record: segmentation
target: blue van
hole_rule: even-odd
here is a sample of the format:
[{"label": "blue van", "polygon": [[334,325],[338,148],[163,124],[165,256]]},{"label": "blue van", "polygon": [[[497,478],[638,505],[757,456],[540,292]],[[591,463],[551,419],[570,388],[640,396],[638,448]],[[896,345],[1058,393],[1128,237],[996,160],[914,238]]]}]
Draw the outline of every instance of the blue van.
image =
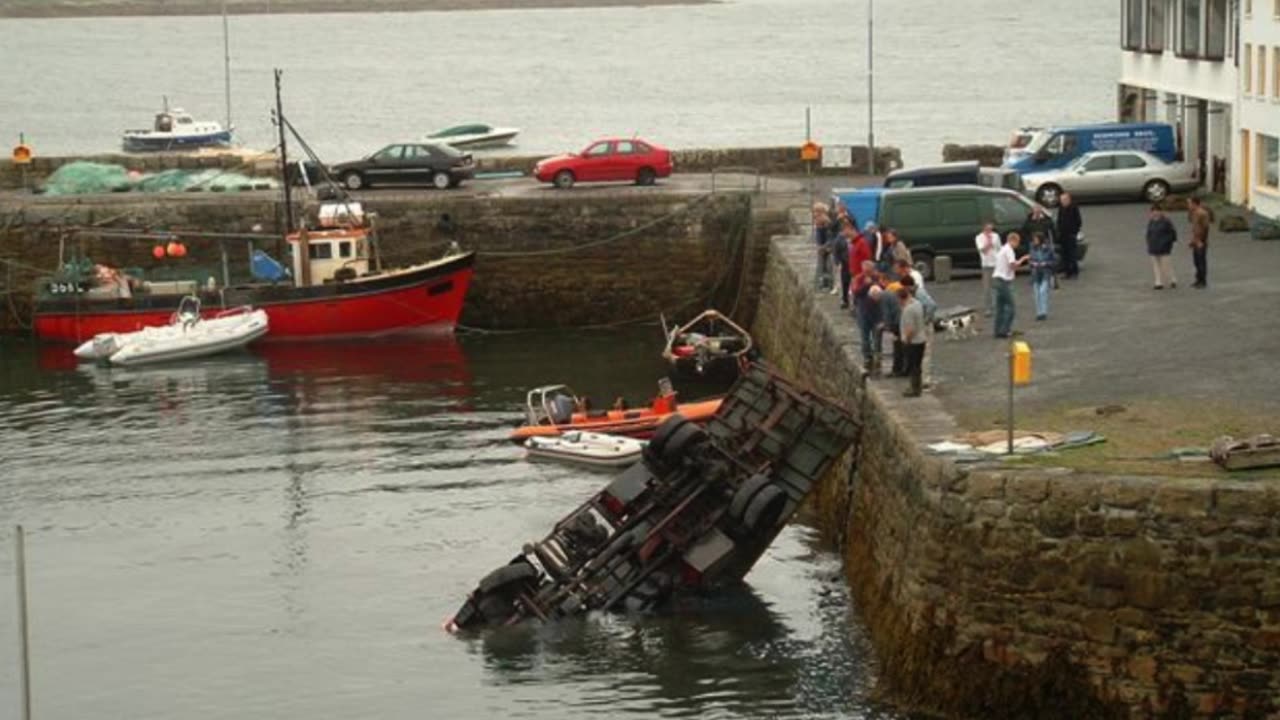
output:
[{"label": "blue van", "polygon": [[1106,123],[1090,125],[1055,127],[1039,131],[1025,148],[1026,154],[1013,159],[1004,166],[1026,175],[1061,169],[1083,154],[1094,151],[1121,150],[1129,149],[1146,151],[1168,162],[1177,161],[1178,150],[1173,127],[1169,124],[1153,123]]}]

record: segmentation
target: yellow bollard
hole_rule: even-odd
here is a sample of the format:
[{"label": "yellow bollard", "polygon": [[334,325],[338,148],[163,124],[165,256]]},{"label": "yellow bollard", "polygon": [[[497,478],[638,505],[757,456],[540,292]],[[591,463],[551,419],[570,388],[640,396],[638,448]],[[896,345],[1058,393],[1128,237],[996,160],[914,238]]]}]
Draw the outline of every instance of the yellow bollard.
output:
[{"label": "yellow bollard", "polygon": [[1014,385],[1028,385],[1031,380],[1031,349],[1025,341],[1011,341],[1009,351],[1009,371],[1008,394],[1007,423],[1007,454],[1012,455],[1014,451]]}]

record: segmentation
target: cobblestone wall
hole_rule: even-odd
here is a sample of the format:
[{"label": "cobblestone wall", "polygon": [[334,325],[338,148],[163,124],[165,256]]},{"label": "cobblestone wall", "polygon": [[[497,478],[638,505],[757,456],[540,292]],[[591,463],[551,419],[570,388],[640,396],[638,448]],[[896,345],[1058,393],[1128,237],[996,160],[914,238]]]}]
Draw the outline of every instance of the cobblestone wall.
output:
[{"label": "cobblestone wall", "polygon": [[1248,482],[1084,475],[1049,469],[1014,470],[995,464],[965,468],[921,452],[922,443],[952,433],[954,424],[934,399],[906,400],[873,385],[864,390],[856,365],[857,346],[849,317],[819,304],[810,288],[812,253],[805,238],[781,238],[772,241],[754,332],[769,358],[789,373],[859,408],[865,425],[856,472],[850,473],[850,457],[824,480],[815,505],[826,533],[844,555],[849,583],[876,646],[883,694],[900,703],[965,718],[1275,718],[1280,686],[1280,489]]},{"label": "cobblestone wall", "polygon": [[[607,195],[520,199],[433,195],[368,202],[365,209],[377,212],[381,252],[388,265],[405,265],[441,256],[452,241],[478,253],[475,278],[463,313],[462,324],[481,328],[512,329],[585,326],[687,316],[713,305],[749,318],[764,265],[761,253],[768,239],[752,230],[757,224],[778,226],[777,219],[753,209],[749,196],[738,194],[703,196],[647,193],[643,196]],[[0,256],[46,270],[58,266],[58,225],[83,225],[235,233],[274,228],[281,205],[265,194],[151,196],[142,202],[124,196],[0,203],[0,246]],[[221,253],[217,239],[189,241],[187,258],[153,261],[151,240],[98,239],[88,232],[76,241],[95,262],[122,267],[202,267],[220,277]],[[247,240],[227,240],[234,282],[247,280]],[[273,239],[257,246],[280,257]],[[34,278],[22,278],[32,288]]]}]

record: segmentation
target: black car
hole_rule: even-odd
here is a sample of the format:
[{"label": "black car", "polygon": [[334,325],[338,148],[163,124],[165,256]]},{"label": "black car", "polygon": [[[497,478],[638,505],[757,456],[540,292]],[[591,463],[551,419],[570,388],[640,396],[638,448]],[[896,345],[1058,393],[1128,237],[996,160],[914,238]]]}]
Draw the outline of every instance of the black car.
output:
[{"label": "black car", "polygon": [[475,176],[475,166],[471,155],[463,153],[448,145],[435,143],[406,143],[389,145],[359,161],[343,163],[333,166],[330,174],[339,179],[350,191],[380,185],[433,185],[440,190],[456,186]]}]

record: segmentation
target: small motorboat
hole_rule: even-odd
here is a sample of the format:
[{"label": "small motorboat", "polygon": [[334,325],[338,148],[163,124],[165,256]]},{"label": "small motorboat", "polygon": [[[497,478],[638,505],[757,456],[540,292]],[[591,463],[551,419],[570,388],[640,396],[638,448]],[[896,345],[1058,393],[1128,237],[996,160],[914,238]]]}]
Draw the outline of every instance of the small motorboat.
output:
[{"label": "small motorboat", "polygon": [[126,333],[102,333],[78,346],[74,352],[81,359],[106,361],[114,365],[131,366],[175,360],[197,358],[243,347],[266,334],[269,325],[266,312],[246,306],[226,311],[207,319],[201,317],[198,297],[190,296],[185,298],[168,325],[155,327],[145,327],[138,331]]},{"label": "small motorboat", "polygon": [[532,436],[523,443],[530,457],[551,459],[609,468],[627,466],[639,460],[646,443],[633,438],[583,431],[569,431],[557,437]]},{"label": "small motorboat", "polygon": [[665,317],[662,321],[667,340],[662,356],[676,371],[702,376],[719,373],[736,374],[743,361],[749,358],[754,346],[750,333],[716,310],[706,310],[688,322],[675,328],[667,329]]},{"label": "small motorboat", "polygon": [[485,124],[466,124],[443,129],[428,135],[427,139],[432,141],[441,142],[457,148],[477,149],[499,147],[509,145],[520,132],[519,128],[511,128],[495,127]]},{"label": "small motorboat", "polygon": [[124,131],[122,142],[123,150],[127,152],[154,152],[212,147],[228,147],[232,140],[232,129],[224,127],[216,121],[197,121],[189,114],[180,108],[169,109],[166,101],[164,110],[156,114],[152,129],[137,129]]},{"label": "small motorboat", "polygon": [[563,385],[541,387],[530,391],[527,396],[526,424],[513,431],[510,437],[513,442],[522,442],[532,437],[556,437],[572,431],[583,431],[641,438],[648,438],[664,420],[677,414],[695,423],[704,423],[714,415],[723,400],[718,397],[690,403],[676,404],[676,394],[665,377],[659,384],[659,394],[648,407],[630,409],[620,399],[608,410],[592,410],[588,399],[577,396],[571,389]]}]

